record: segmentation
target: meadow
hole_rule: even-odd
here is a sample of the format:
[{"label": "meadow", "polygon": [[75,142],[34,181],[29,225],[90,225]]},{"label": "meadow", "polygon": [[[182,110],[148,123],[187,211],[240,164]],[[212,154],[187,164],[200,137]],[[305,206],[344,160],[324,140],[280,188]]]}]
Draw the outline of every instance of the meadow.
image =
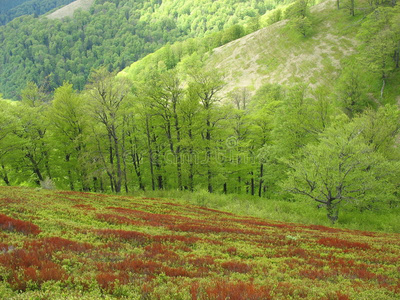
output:
[{"label": "meadow", "polygon": [[400,299],[400,235],[396,233],[383,233],[272,221],[266,219],[234,214],[170,199],[111,195],[14,187],[0,187],[0,299],[212,299],[318,299],[335,300],[358,299]]}]

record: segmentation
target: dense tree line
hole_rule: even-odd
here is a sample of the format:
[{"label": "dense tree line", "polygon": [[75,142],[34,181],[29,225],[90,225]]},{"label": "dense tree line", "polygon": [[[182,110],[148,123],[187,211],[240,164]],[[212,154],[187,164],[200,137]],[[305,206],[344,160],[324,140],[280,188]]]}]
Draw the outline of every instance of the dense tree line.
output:
[{"label": "dense tree line", "polygon": [[28,0],[4,0],[0,3],[2,4],[0,8],[0,12],[1,14],[5,13],[11,9],[25,2],[30,1]]},{"label": "dense tree line", "polygon": [[393,105],[380,106],[375,109],[363,105],[361,112],[348,116],[336,93],[328,93],[318,89],[312,90],[301,84],[290,87],[266,85],[253,96],[245,89],[234,90],[222,101],[220,91],[224,84],[223,76],[216,70],[208,70],[198,63],[198,57],[192,55],[172,70],[162,68],[148,72],[141,82],[134,83],[103,68],[93,72],[83,92],[77,92],[68,82],[55,90],[54,97],[50,98],[32,82],[22,91],[22,102],[1,101],[0,172],[3,184],[33,184],[46,186],[51,180],[58,188],[87,191],[127,193],[137,190],[195,190],[204,189],[212,193],[234,193],[288,199],[293,197],[311,199],[321,206],[327,208],[327,214],[332,223],[337,220],[340,206],[349,204],[360,210],[383,209],[399,205],[400,152],[396,142],[400,128],[400,116],[398,108]]},{"label": "dense tree line", "polygon": [[110,70],[120,70],[166,44],[192,37],[200,36],[225,29],[229,31],[221,42],[226,43],[233,36],[240,34],[240,27],[234,27],[258,17],[276,5],[276,1],[254,0],[245,2],[237,0],[211,1],[153,1],[135,0],[121,1],[117,0],[109,1],[97,0],[89,12],[81,11],[76,12],[73,18],[65,18],[61,20],[50,20],[46,18],[36,18],[32,15],[19,18],[0,28],[0,90],[7,98],[15,98],[28,80],[32,81],[50,91],[59,86],[66,80],[72,83],[75,88],[81,90],[86,83],[91,69],[105,64]]},{"label": "dense tree line", "polygon": [[[66,5],[74,1],[75,0],[28,0],[16,6],[11,6],[10,3],[4,3],[4,7],[2,11],[0,11],[0,25],[4,25],[6,24],[15,18],[25,15],[30,15],[39,16],[44,14],[56,8],[61,6]],[[7,7],[12,7],[11,9],[7,9]]]}]

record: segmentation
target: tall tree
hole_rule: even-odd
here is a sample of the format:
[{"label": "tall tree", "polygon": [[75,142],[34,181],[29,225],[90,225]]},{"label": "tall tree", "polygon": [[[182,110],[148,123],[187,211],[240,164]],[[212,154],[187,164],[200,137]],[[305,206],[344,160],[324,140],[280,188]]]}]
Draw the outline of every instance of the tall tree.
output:
[{"label": "tall tree", "polygon": [[50,122],[51,127],[54,137],[54,143],[63,154],[66,167],[70,190],[76,189],[76,181],[80,181],[80,189],[87,191],[89,190],[87,165],[84,161],[84,154],[86,150],[85,138],[87,127],[86,109],[82,98],[73,89],[72,84],[65,82],[62,86],[56,89],[51,107],[48,109],[47,117]]},{"label": "tall tree", "polygon": [[181,132],[180,117],[178,114],[183,95],[183,87],[178,75],[175,71],[168,71],[160,74],[154,74],[148,84],[147,93],[151,101],[151,105],[155,115],[159,116],[161,119],[161,126],[166,136],[170,151],[174,157],[174,164],[176,164],[177,184],[177,189],[182,189],[182,172],[181,149]]},{"label": "tall tree", "polygon": [[220,73],[215,70],[211,70],[197,69],[190,72],[191,81],[189,89],[192,89],[194,94],[196,94],[201,104],[202,108],[204,126],[202,136],[205,144],[207,184],[209,193],[213,193],[213,186],[212,181],[213,177],[212,164],[212,135],[214,127],[222,117],[217,115],[215,110],[217,102],[219,102],[218,92],[222,89],[224,82]]},{"label": "tall tree", "polygon": [[112,189],[118,193],[121,191],[123,176],[122,169],[121,136],[120,128],[122,120],[121,116],[122,112],[122,105],[129,95],[130,89],[129,83],[123,78],[114,77],[116,74],[108,72],[105,67],[91,73],[90,82],[87,88],[87,93],[91,114],[97,122],[103,125],[108,139],[109,147],[108,155],[109,159],[108,164],[105,165],[110,181]]}]

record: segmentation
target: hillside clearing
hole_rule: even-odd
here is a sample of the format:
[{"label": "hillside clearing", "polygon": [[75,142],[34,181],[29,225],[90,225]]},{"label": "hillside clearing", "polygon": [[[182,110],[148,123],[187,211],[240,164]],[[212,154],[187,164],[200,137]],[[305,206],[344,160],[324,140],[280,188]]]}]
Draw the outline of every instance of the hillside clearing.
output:
[{"label": "hillside clearing", "polygon": [[52,19],[61,19],[67,17],[72,17],[74,13],[77,9],[88,10],[94,2],[94,0],[77,0],[65,6],[46,16],[47,18]]},{"label": "hillside clearing", "polygon": [[209,59],[208,67],[222,70],[225,74],[225,80],[227,84],[224,89],[225,93],[237,88],[247,87],[251,90],[256,90],[264,84],[277,84],[286,85],[297,81],[308,82],[310,87],[323,86],[331,86],[341,69],[341,63],[344,58],[354,53],[357,42],[352,33],[345,35],[337,25],[338,15],[343,20],[342,11],[335,11],[335,1],[327,0],[311,8],[311,13],[318,12],[318,19],[314,19],[314,31],[310,37],[304,38],[299,36],[289,29],[287,20],[283,20],[218,48],[214,49]]}]

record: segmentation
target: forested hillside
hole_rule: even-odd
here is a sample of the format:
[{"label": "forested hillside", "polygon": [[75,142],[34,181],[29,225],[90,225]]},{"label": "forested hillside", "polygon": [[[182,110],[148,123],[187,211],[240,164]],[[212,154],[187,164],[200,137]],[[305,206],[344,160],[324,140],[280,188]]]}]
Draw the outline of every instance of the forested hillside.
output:
[{"label": "forested hillside", "polygon": [[229,28],[234,25],[243,23],[264,14],[267,10],[275,7],[276,2],[272,1],[256,0],[243,2],[238,0],[212,1],[208,0],[198,1],[154,1],[135,0],[121,1],[117,0],[109,1],[97,0],[89,12],[78,11],[72,19],[52,20],[30,16],[19,18],[0,28],[0,91],[7,97],[15,98],[29,80],[45,87],[46,91],[52,91],[64,81],[70,81],[76,89],[82,89],[86,83],[90,70],[105,65],[110,70],[120,70],[142,57],[169,43]]},{"label": "forested hillside", "polygon": [[0,13],[4,13],[8,11],[14,7],[15,7],[25,2],[29,1],[30,0],[2,0],[1,3],[0,9]]},{"label": "forested hillside", "polygon": [[28,0],[26,1],[5,1],[5,3],[1,2],[0,15],[0,25],[4,25],[6,24],[15,18],[25,15],[30,15],[39,16],[44,14],[53,9],[70,3],[75,0]]}]

